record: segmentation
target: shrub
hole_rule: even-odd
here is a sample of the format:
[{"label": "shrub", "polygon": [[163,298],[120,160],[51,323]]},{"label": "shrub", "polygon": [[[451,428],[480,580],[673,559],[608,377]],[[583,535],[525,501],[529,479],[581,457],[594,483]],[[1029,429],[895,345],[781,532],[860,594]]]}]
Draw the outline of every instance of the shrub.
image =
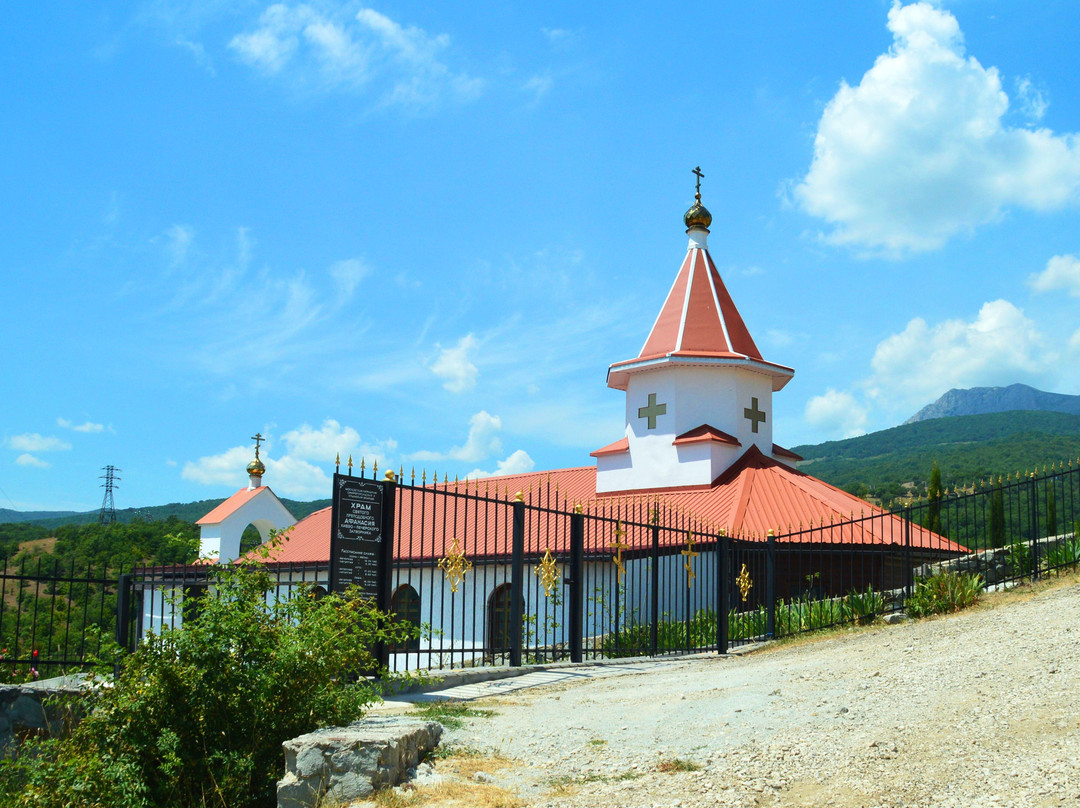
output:
[{"label": "shrub", "polygon": [[1051,544],[1045,548],[1045,562],[1048,569],[1061,568],[1080,564],[1080,536],[1074,536]]},{"label": "shrub", "polygon": [[865,592],[853,591],[841,601],[841,613],[844,621],[854,623],[858,625],[865,625],[872,622],[877,616],[885,611],[885,598],[881,593],[875,592],[871,584]]},{"label": "shrub", "polygon": [[976,603],[982,592],[983,580],[981,575],[946,571],[917,581],[913,594],[906,602],[906,610],[910,617],[919,617],[948,612],[956,612]]},{"label": "shrub", "polygon": [[1030,544],[1021,540],[1016,540],[1009,545],[1007,551],[1008,566],[1011,574],[1015,577],[1020,578],[1031,574],[1031,559],[1032,553]]},{"label": "shrub", "polygon": [[114,686],[100,688],[87,715],[68,738],[29,749],[14,762],[26,784],[2,803],[21,807],[104,806],[111,808],[169,808],[274,806],[276,782],[284,770],[281,742],[319,727],[356,720],[378,696],[374,683],[357,675],[375,668],[371,651],[376,642],[402,640],[404,632],[357,596],[315,598],[305,591],[286,600],[275,600],[271,575],[255,564],[213,570],[211,586],[200,602],[199,617],[182,628],[148,636],[124,662]]}]

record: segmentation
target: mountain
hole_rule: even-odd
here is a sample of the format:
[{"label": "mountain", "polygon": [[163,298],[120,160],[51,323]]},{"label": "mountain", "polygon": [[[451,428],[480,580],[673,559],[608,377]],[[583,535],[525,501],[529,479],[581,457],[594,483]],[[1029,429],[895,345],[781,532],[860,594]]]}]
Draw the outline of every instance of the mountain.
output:
[{"label": "mountain", "polygon": [[[116,510],[117,522],[127,523],[138,520],[145,521],[163,520],[171,516],[189,522],[195,522],[223,501],[222,498],[184,503],[172,503],[164,505]],[[84,512],[23,512],[0,509],[0,523],[11,522],[27,522],[47,528],[53,528],[66,524],[84,524],[96,522],[99,516],[99,510]],[[299,501],[282,498],[282,502],[298,520],[316,510],[330,506],[331,500]]]},{"label": "mountain", "polygon": [[945,485],[968,485],[977,480],[1032,470],[1060,462],[1077,462],[1080,457],[1080,415],[1053,412],[1012,411],[999,413],[932,418],[845,440],[793,447],[805,460],[799,463],[799,468],[832,484],[863,496],[889,499],[903,495],[905,483],[914,483],[917,490],[921,490],[935,461],[939,464]]},{"label": "mountain", "polygon": [[77,515],[77,512],[71,511],[37,511],[23,512],[4,508],[0,508],[0,523],[14,523],[48,519],[65,518],[71,517]]},{"label": "mountain", "polygon": [[1023,384],[1014,384],[1007,387],[979,387],[967,389],[952,389],[908,419],[905,424],[952,416],[972,415],[1013,411],[1039,411],[1064,413],[1080,415],[1080,396],[1044,392]]}]

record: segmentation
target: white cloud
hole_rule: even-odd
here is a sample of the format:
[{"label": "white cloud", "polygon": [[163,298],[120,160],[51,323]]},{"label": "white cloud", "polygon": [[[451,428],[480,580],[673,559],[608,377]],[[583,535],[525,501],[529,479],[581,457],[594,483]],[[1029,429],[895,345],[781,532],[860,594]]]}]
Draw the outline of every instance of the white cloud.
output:
[{"label": "white cloud", "polygon": [[370,8],[362,8],[353,16],[346,7],[331,9],[302,3],[294,5],[278,3],[268,7],[261,15],[255,28],[234,37],[228,45],[240,60],[268,76],[285,76],[297,84],[327,88],[372,89],[384,104],[399,105],[412,110],[434,106],[446,100],[467,101],[479,96],[484,82],[463,72],[450,70],[440,55],[449,47],[450,39],[446,34],[431,35],[417,26],[405,26]]},{"label": "white cloud", "polygon": [[358,258],[352,258],[336,262],[330,266],[329,271],[338,288],[339,294],[345,297],[351,297],[357,286],[370,272],[370,268],[365,262]]},{"label": "white cloud", "polygon": [[98,433],[103,432],[105,428],[103,424],[95,423],[88,421],[78,425],[67,419],[63,418],[58,418],[57,423],[60,427],[83,433]]},{"label": "white cloud", "polygon": [[72,449],[71,444],[52,436],[43,436],[37,433],[26,433],[9,437],[6,442],[9,448],[23,452],[60,451]]},{"label": "white cloud", "polygon": [[[329,473],[339,452],[342,468],[346,470],[349,456],[354,457],[354,471],[358,472],[362,459],[369,470],[375,462],[386,468],[398,445],[393,439],[365,444],[356,430],[327,418],[318,430],[304,424],[283,434],[280,439],[286,451],[276,457],[276,444],[269,440],[262,446],[261,459],[267,468],[263,481],[279,495],[300,499],[329,498],[332,488]],[[206,456],[185,463],[181,473],[182,478],[204,485],[242,487],[248,483],[246,468],[253,456],[253,448],[249,445],[231,448],[219,454]]]},{"label": "white cloud", "polygon": [[165,250],[169,258],[170,267],[174,268],[182,264],[188,255],[194,236],[194,230],[188,225],[175,224],[165,232],[166,240]]},{"label": "white cloud", "polygon": [[534,96],[534,100],[539,100],[548,94],[553,85],[554,81],[549,73],[544,75],[534,75],[524,82],[522,86],[523,91]]},{"label": "white cloud", "polygon": [[1036,88],[1028,76],[1016,79],[1016,96],[1019,101],[1022,114],[1031,121],[1037,121],[1042,119],[1049,105],[1042,90]]},{"label": "white cloud", "polygon": [[808,423],[830,436],[837,436],[846,438],[864,434],[868,413],[867,408],[858,402],[852,394],[829,388],[825,394],[811,398],[807,403],[805,410],[805,417]]},{"label": "white cloud", "polygon": [[1029,285],[1037,292],[1048,292],[1060,289],[1066,290],[1071,296],[1080,297],[1080,260],[1072,254],[1054,256],[1048,261],[1045,269],[1040,273],[1031,275],[1028,280]]},{"label": "white cloud", "polygon": [[299,428],[285,433],[282,437],[282,441],[286,446],[288,455],[302,459],[328,462],[333,461],[338,453],[345,457],[360,446],[360,435],[354,428],[341,426],[336,420],[327,419],[317,431],[305,423]]},{"label": "white cloud", "polygon": [[526,473],[534,469],[535,464],[531,457],[523,450],[518,449],[504,460],[498,462],[495,471],[488,471],[476,469],[465,475],[465,479],[475,479]]},{"label": "white cloud", "polygon": [[[793,191],[804,210],[827,221],[833,228],[826,238],[834,244],[866,247],[893,253],[937,249],[951,237],[1000,218],[1007,206],[1017,206],[1039,211],[1058,209],[1077,200],[1080,187],[1080,138],[1073,133],[1057,136],[1048,129],[1010,128],[1001,122],[1010,105],[996,67],[985,68],[973,57],[965,57],[963,35],[954,16],[925,2],[903,6],[895,2],[888,14],[888,27],[895,41],[854,88],[844,81],[825,109],[818,126],[811,169]],[[1040,102],[1027,84],[1020,100],[1037,112]]]},{"label": "white cloud", "polygon": [[443,387],[448,391],[458,393],[471,389],[475,384],[478,373],[477,367],[471,362],[469,354],[477,348],[478,343],[473,335],[470,333],[460,339],[453,348],[444,348],[439,344],[435,344],[440,350],[440,354],[431,366],[432,373],[445,380]]},{"label": "white cloud", "polygon": [[501,418],[480,410],[471,417],[469,432],[465,443],[446,452],[423,451],[412,454],[409,459],[422,461],[457,460],[468,462],[475,462],[489,457],[502,449],[501,441],[498,435],[502,428]]},{"label": "white cloud", "polygon": [[1032,321],[1017,307],[1004,299],[984,303],[974,321],[948,320],[930,327],[921,317],[911,320],[903,332],[891,336],[879,343],[872,359],[873,374],[866,384],[869,393],[877,402],[890,407],[923,406],[951,388],[1006,385],[1021,381],[1038,384],[1047,380],[1057,364],[1057,357]]},{"label": "white cloud", "polygon": [[14,462],[18,465],[26,467],[43,468],[41,469],[48,468],[52,465],[28,453],[25,453],[17,456]]}]

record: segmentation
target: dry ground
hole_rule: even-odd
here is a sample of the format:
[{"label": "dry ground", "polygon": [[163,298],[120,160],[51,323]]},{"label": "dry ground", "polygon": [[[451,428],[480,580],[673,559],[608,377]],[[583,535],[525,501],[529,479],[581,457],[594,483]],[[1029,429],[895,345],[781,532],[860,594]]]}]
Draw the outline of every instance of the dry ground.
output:
[{"label": "dry ground", "polygon": [[712,657],[670,662],[659,671],[528,690],[483,703],[495,715],[466,719],[462,728],[448,731],[434,766],[443,784],[388,792],[379,799],[384,806],[584,807],[645,806],[835,806],[839,808],[938,808],[1080,806],[1080,579],[1074,574],[1032,587],[989,596],[977,607],[961,614],[896,625],[844,631],[775,645],[744,657]]}]

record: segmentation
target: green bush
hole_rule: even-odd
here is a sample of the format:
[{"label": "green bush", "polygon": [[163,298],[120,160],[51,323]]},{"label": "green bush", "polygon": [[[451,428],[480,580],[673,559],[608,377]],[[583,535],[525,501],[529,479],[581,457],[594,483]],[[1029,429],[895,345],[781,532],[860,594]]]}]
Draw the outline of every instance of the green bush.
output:
[{"label": "green bush", "polygon": [[877,616],[885,611],[885,598],[870,585],[865,592],[853,591],[841,601],[841,614],[844,622],[851,622],[857,625],[865,625],[872,622]]},{"label": "green bush", "polygon": [[906,611],[910,617],[920,617],[942,613],[959,611],[977,602],[983,590],[983,580],[981,575],[946,571],[920,580],[916,583],[913,594],[906,602]]},{"label": "green bush", "polygon": [[318,600],[308,591],[277,601],[272,576],[255,564],[214,570],[196,620],[147,638],[124,661],[116,683],[96,691],[86,717],[66,739],[27,746],[0,777],[0,804],[40,808],[76,806],[119,808],[239,808],[275,805],[275,784],[285,771],[281,742],[317,728],[356,720],[378,696],[374,683],[358,675],[374,669],[374,643],[402,641],[406,632],[358,597],[328,596]]},{"label": "green bush", "polygon": [[1080,536],[1075,535],[1070,538],[1061,540],[1046,547],[1045,552],[1045,563],[1048,569],[1063,568],[1080,564]]}]

